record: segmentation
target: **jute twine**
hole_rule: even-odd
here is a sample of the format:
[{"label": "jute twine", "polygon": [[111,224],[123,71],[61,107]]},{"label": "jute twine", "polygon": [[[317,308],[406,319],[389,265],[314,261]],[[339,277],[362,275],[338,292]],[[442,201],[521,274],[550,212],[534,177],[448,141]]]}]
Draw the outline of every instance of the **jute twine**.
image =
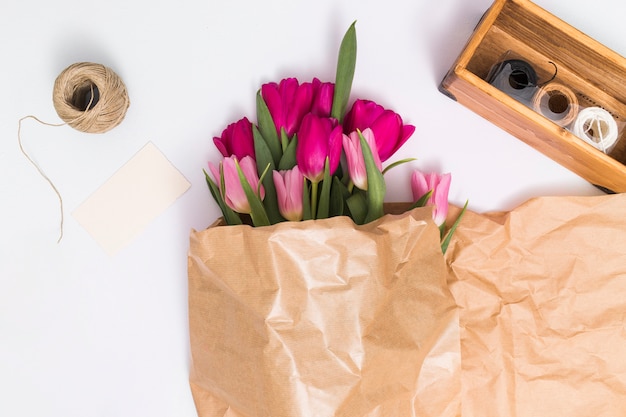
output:
[{"label": "jute twine", "polygon": [[22,145],[21,132],[22,122],[26,119],[33,119],[44,125],[51,126],[62,126],[66,124],[79,131],[87,133],[105,133],[120,124],[124,118],[130,103],[126,88],[119,76],[110,69],[100,64],[85,62],[71,64],[55,80],[53,91],[53,104],[58,116],[66,123],[60,124],[53,124],[42,121],[36,117],[31,115],[23,117],[18,121],[18,141],[21,152],[38,171],[41,176],[49,183],[58,198],[60,207],[60,235],[57,242],[62,240],[64,220],[63,200],[58,189],[42,169],[28,154]]},{"label": "jute twine", "polygon": [[53,102],[55,110],[61,119],[76,130],[89,133],[103,133],[119,125],[124,118],[130,103],[126,88],[120,77],[109,68],[101,64],[86,62],[81,62],[70,65],[58,76],[55,82],[53,92]]}]

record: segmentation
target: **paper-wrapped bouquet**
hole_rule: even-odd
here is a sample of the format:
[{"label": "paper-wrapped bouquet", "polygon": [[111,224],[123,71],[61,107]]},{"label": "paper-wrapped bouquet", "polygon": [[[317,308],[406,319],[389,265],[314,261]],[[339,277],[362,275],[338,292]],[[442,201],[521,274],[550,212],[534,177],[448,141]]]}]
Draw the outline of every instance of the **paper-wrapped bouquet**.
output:
[{"label": "paper-wrapped bouquet", "polygon": [[459,344],[456,306],[446,285],[446,270],[443,253],[458,222],[446,227],[450,174],[412,172],[411,183],[414,201],[390,206],[385,203],[385,172],[412,159],[388,163],[389,158],[414,134],[414,126],[404,123],[400,115],[368,99],[349,100],[356,59],[356,36],[354,23],[346,33],[340,47],[335,82],[299,82],[295,77],[263,85],[256,94],[257,120],[253,123],[246,116],[228,126],[214,141],[223,158],[217,163],[210,163],[205,175],[211,193],[224,216],[206,230],[192,232],[189,259],[189,312],[192,358],[190,381],[199,416],[355,416],[455,416],[459,406]]}]

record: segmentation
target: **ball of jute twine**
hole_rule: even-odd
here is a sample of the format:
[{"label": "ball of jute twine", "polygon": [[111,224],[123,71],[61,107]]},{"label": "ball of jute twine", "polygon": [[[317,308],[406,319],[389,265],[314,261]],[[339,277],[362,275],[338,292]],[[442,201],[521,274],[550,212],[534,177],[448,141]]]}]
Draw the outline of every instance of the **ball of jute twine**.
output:
[{"label": "ball of jute twine", "polygon": [[125,116],[130,103],[126,88],[120,77],[108,67],[100,64],[88,62],[79,62],[69,66],[56,78],[53,91],[53,101],[54,107],[59,117],[70,126],[79,131],[89,133],[103,133],[108,131],[121,123]]},{"label": "ball of jute twine", "polygon": [[64,217],[63,200],[59,191],[52,181],[38,164],[31,158],[23,147],[21,135],[22,122],[26,119],[33,119],[44,125],[58,127],[67,124],[77,130],[87,133],[105,133],[121,123],[130,104],[126,88],[120,77],[111,70],[103,65],[89,62],[81,62],[70,65],[55,80],[53,91],[53,104],[58,115],[65,123],[55,124],[45,122],[32,115],[19,118],[17,136],[20,149],[23,154],[49,184],[58,197],[60,209],[60,234],[57,242],[60,242],[63,236]]}]

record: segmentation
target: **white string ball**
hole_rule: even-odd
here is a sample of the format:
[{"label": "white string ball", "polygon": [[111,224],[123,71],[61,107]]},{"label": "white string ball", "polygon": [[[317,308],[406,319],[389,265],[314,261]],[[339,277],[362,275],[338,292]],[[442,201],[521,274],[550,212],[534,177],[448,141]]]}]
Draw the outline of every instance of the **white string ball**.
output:
[{"label": "white string ball", "polygon": [[573,128],[573,133],[577,136],[601,151],[605,153],[610,152],[618,140],[619,132],[618,126],[612,115],[605,109],[598,107],[588,107],[581,111],[574,123]]}]

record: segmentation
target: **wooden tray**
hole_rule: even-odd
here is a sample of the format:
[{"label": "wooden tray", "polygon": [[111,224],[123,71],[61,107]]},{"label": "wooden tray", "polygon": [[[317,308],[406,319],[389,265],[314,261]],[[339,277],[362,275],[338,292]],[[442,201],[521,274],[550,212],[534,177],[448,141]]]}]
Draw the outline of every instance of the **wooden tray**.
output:
[{"label": "wooden tray", "polygon": [[576,91],[581,103],[588,106],[596,106],[607,109],[621,126],[626,122],[626,59],[529,1],[525,0],[496,0],[483,16],[462,52],[440,84],[440,91],[502,128],[590,182],[608,192],[626,192],[626,146],[625,129],[620,129],[620,136],[616,145],[609,153],[605,154],[541,114],[485,81],[491,69],[507,52],[522,56],[529,62],[538,63],[537,72],[540,78],[546,79],[557,67],[559,81]]}]

